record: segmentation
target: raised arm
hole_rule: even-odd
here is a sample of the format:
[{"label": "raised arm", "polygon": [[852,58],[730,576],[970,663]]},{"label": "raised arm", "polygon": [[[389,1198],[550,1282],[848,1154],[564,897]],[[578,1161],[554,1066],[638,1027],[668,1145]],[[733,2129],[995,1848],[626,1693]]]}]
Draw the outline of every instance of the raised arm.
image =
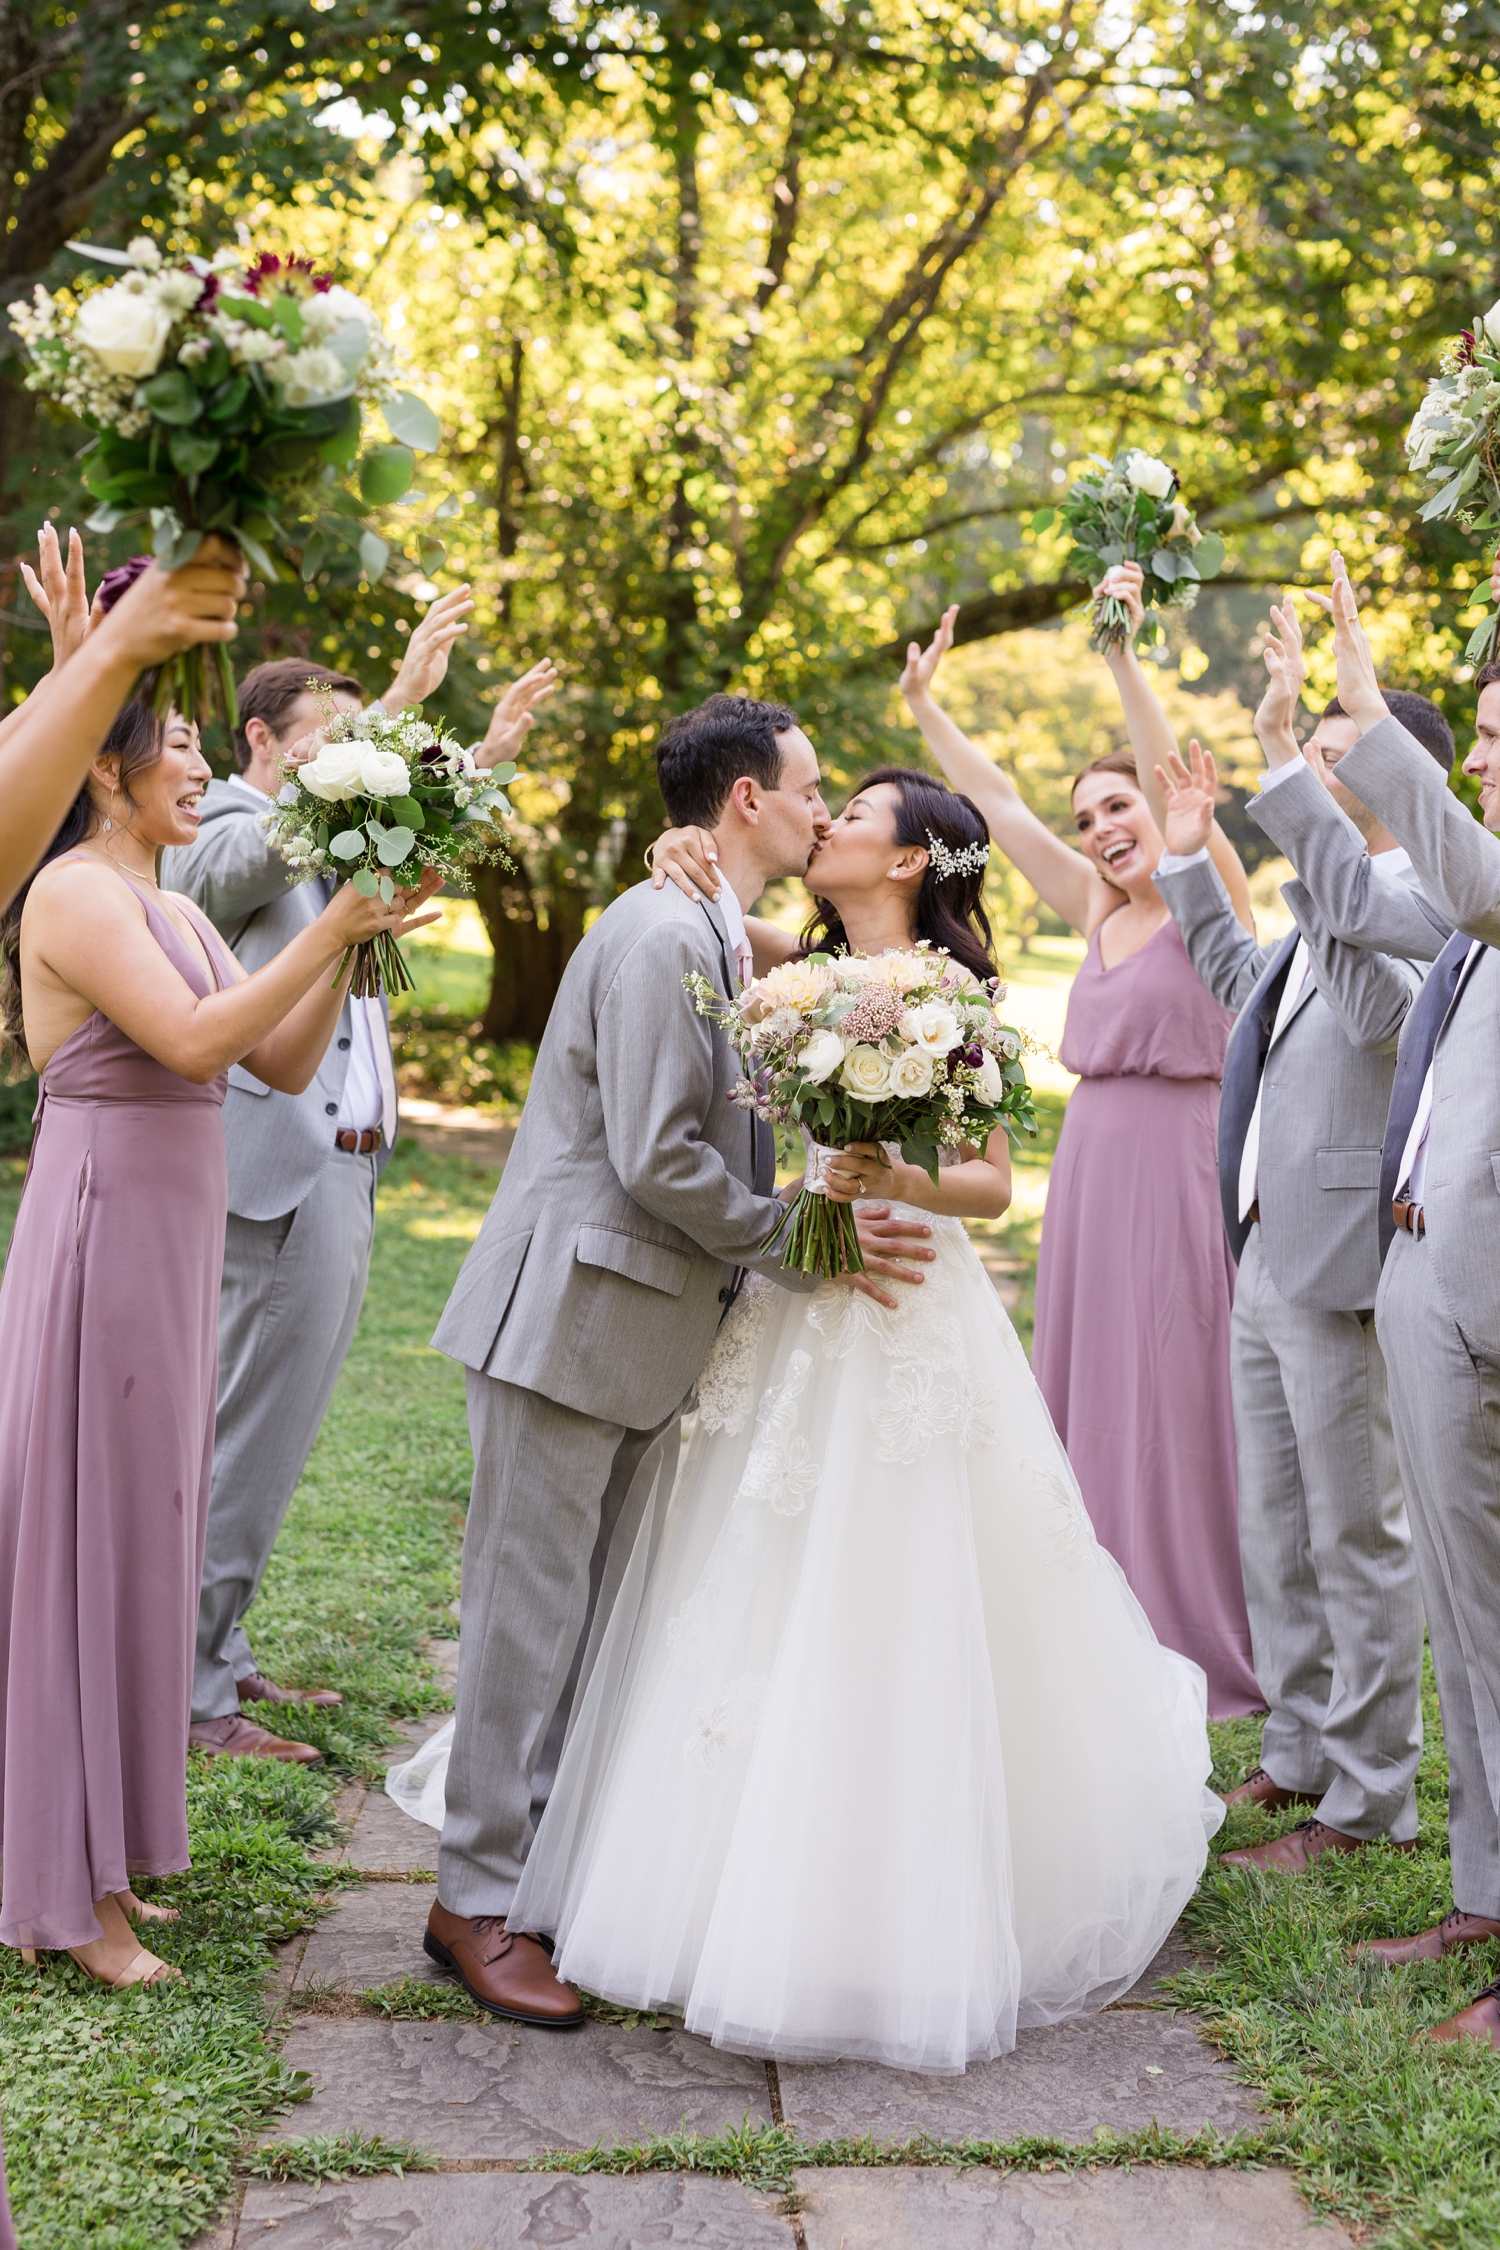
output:
[{"label": "raised arm", "polygon": [[[1105,657],[1119,694],[1141,787],[1153,822],[1164,836],[1166,831],[1166,803],[1157,772],[1178,749],[1175,733],[1136,652],[1134,637],[1145,617],[1141,594],[1143,575],[1140,564],[1129,561],[1109,571],[1094,592],[1124,601],[1130,616],[1130,632],[1125,641],[1106,650]],[[1255,925],[1247,878],[1239,855],[1214,817],[1205,846],[1227,892],[1237,918],[1253,937]]]},{"label": "raised arm", "polygon": [[1446,777],[1420,744],[1386,711],[1369,645],[1359,619],[1357,602],[1341,556],[1335,554],[1331,609],[1334,618],[1339,700],[1362,731],[1353,748],[1340,760],[1339,777],[1407,849],[1428,900],[1460,930],[1491,945],[1500,944],[1500,841],[1475,819],[1448,788]]},{"label": "raised arm", "polygon": [[148,569],[69,659],[26,700],[0,744],[0,800],[6,812],[0,827],[0,908],[11,901],[55,835],[109,729],[142,672],[190,645],[236,637],[235,609],[246,581],[239,553],[210,538],[192,563],[175,572]]},{"label": "raised arm", "polygon": [[1102,916],[1120,903],[1120,897],[1074,848],[1057,837],[1025,804],[1011,779],[968,738],[932,696],[932,682],[942,658],[952,646],[956,606],[946,611],[927,650],[910,643],[899,687],[931,753],[950,787],[970,797],[986,820],[993,840],[1047,904],[1083,935],[1088,935]]},{"label": "raised arm", "polygon": [[272,848],[249,801],[242,812],[213,818],[191,845],[169,849],[163,855],[161,877],[164,887],[189,898],[231,943],[248,917],[292,888],[293,874],[283,857]]},{"label": "raised arm", "polygon": [[1282,886],[1282,894],[1305,941],[1312,974],[1318,990],[1352,1046],[1363,1052],[1394,1052],[1406,1017],[1423,981],[1419,964],[1334,939],[1305,883],[1295,881]]},{"label": "raised arm", "polygon": [[1168,851],[1186,864],[1171,873],[1158,869],[1156,885],[1181,933],[1194,969],[1219,1003],[1238,1012],[1248,998],[1275,949],[1260,945],[1236,915],[1228,892],[1207,850],[1217,786],[1213,759],[1194,740],[1187,765],[1174,747],[1154,775],[1163,805],[1163,823]]},{"label": "raised arm", "polygon": [[[1357,829],[1299,754],[1297,768],[1250,803],[1250,816],[1294,867],[1330,940],[1410,960],[1430,961],[1438,957],[1453,929],[1417,890],[1379,873]],[[1349,780],[1344,761],[1340,761],[1340,776]]]}]

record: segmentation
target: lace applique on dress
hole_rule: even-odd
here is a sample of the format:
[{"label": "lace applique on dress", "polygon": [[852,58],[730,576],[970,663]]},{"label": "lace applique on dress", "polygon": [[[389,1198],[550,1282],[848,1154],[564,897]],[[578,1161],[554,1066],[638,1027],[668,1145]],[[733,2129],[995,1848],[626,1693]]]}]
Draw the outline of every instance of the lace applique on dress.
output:
[{"label": "lace applique on dress", "polygon": [[772,1303],[781,1294],[774,1283],[762,1275],[749,1274],[740,1293],[724,1317],[697,1383],[698,1415],[703,1429],[737,1435],[745,1426],[754,1403],[754,1382],[761,1340]]},{"label": "lace applique on dress", "polygon": [[795,1433],[798,1405],[813,1368],[812,1358],[805,1350],[792,1352],[781,1385],[768,1389],[759,1406],[755,1435],[735,1497],[735,1505],[761,1501],[781,1516],[799,1515],[818,1486],[819,1473],[805,1438]]},{"label": "lace applique on dress", "polygon": [[1019,1465],[1044,1503],[1046,1542],[1055,1560],[1070,1569],[1097,1566],[1100,1551],[1095,1531],[1079,1497],[1055,1466],[1032,1459],[1022,1459]]},{"label": "lace applique on dress", "polygon": [[938,1436],[956,1436],[962,1448],[999,1442],[991,1420],[996,1394],[973,1378],[963,1328],[956,1311],[956,1285],[946,1235],[963,1235],[960,1221],[929,1217],[938,1253],[919,1286],[896,1284],[897,1310],[891,1311],[849,1286],[829,1282],[816,1292],[807,1310],[808,1321],[822,1334],[825,1357],[846,1359],[865,1336],[871,1338],[894,1364],[880,1395],[867,1406],[876,1431],[878,1460],[910,1464],[924,1456]]},{"label": "lace applique on dress", "polygon": [[882,1398],[871,1402],[870,1411],[877,1435],[877,1459],[910,1465],[927,1453],[936,1437],[954,1435],[965,1452],[974,1443],[995,1445],[999,1435],[986,1417],[995,1402],[991,1392],[974,1387],[964,1366],[949,1370],[950,1379],[927,1363],[905,1362],[894,1368]]},{"label": "lace applique on dress", "polygon": [[689,1733],[682,1746],[683,1762],[700,1764],[704,1771],[712,1772],[724,1750],[750,1730],[758,1716],[767,1685],[765,1675],[742,1677],[731,1684],[722,1699],[693,1711]]}]

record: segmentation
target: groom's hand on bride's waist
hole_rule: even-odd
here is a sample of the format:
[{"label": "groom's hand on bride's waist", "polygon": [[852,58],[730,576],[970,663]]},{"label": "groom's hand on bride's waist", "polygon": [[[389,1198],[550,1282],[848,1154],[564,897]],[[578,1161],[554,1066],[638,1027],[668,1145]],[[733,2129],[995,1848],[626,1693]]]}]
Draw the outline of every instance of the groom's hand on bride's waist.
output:
[{"label": "groom's hand on bride's waist", "polygon": [[857,1213],[857,1227],[866,1271],[838,1277],[890,1309],[897,1309],[897,1296],[881,1283],[918,1284],[924,1279],[921,1267],[936,1256],[930,1245],[931,1228],[923,1222],[890,1217],[888,1205],[864,1204]]}]

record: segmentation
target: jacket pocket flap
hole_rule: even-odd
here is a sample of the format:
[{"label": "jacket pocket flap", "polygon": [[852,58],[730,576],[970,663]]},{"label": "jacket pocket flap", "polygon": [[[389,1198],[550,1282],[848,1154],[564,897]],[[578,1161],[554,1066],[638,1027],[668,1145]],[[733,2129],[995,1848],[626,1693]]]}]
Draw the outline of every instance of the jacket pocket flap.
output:
[{"label": "jacket pocket flap", "polygon": [[228,1071],[228,1079],[230,1086],[253,1095],[262,1096],[268,1095],[272,1090],[267,1084],[252,1075],[239,1064],[231,1064]]},{"label": "jacket pocket flap", "polygon": [[617,1230],[599,1226],[583,1226],[578,1233],[576,1260],[586,1265],[601,1267],[673,1297],[682,1295],[690,1270],[689,1258],[669,1248]]},{"label": "jacket pocket flap", "polygon": [[1319,1187],[1323,1189],[1354,1189],[1377,1190],[1380,1183],[1382,1152],[1380,1148],[1326,1148],[1316,1151],[1316,1174]]},{"label": "jacket pocket flap", "polygon": [[1489,1159],[1494,1183],[1498,1191],[1500,1191],[1500,1153],[1491,1153]]}]

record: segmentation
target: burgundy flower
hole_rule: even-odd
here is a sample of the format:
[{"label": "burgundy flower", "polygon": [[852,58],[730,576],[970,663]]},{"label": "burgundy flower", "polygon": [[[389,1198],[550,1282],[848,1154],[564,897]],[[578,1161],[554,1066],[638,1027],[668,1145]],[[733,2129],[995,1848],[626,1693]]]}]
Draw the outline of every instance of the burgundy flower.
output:
[{"label": "burgundy flower", "polygon": [[121,599],[142,573],[152,567],[154,558],[148,554],[139,554],[105,574],[99,582],[96,597],[102,610],[108,612]]}]

